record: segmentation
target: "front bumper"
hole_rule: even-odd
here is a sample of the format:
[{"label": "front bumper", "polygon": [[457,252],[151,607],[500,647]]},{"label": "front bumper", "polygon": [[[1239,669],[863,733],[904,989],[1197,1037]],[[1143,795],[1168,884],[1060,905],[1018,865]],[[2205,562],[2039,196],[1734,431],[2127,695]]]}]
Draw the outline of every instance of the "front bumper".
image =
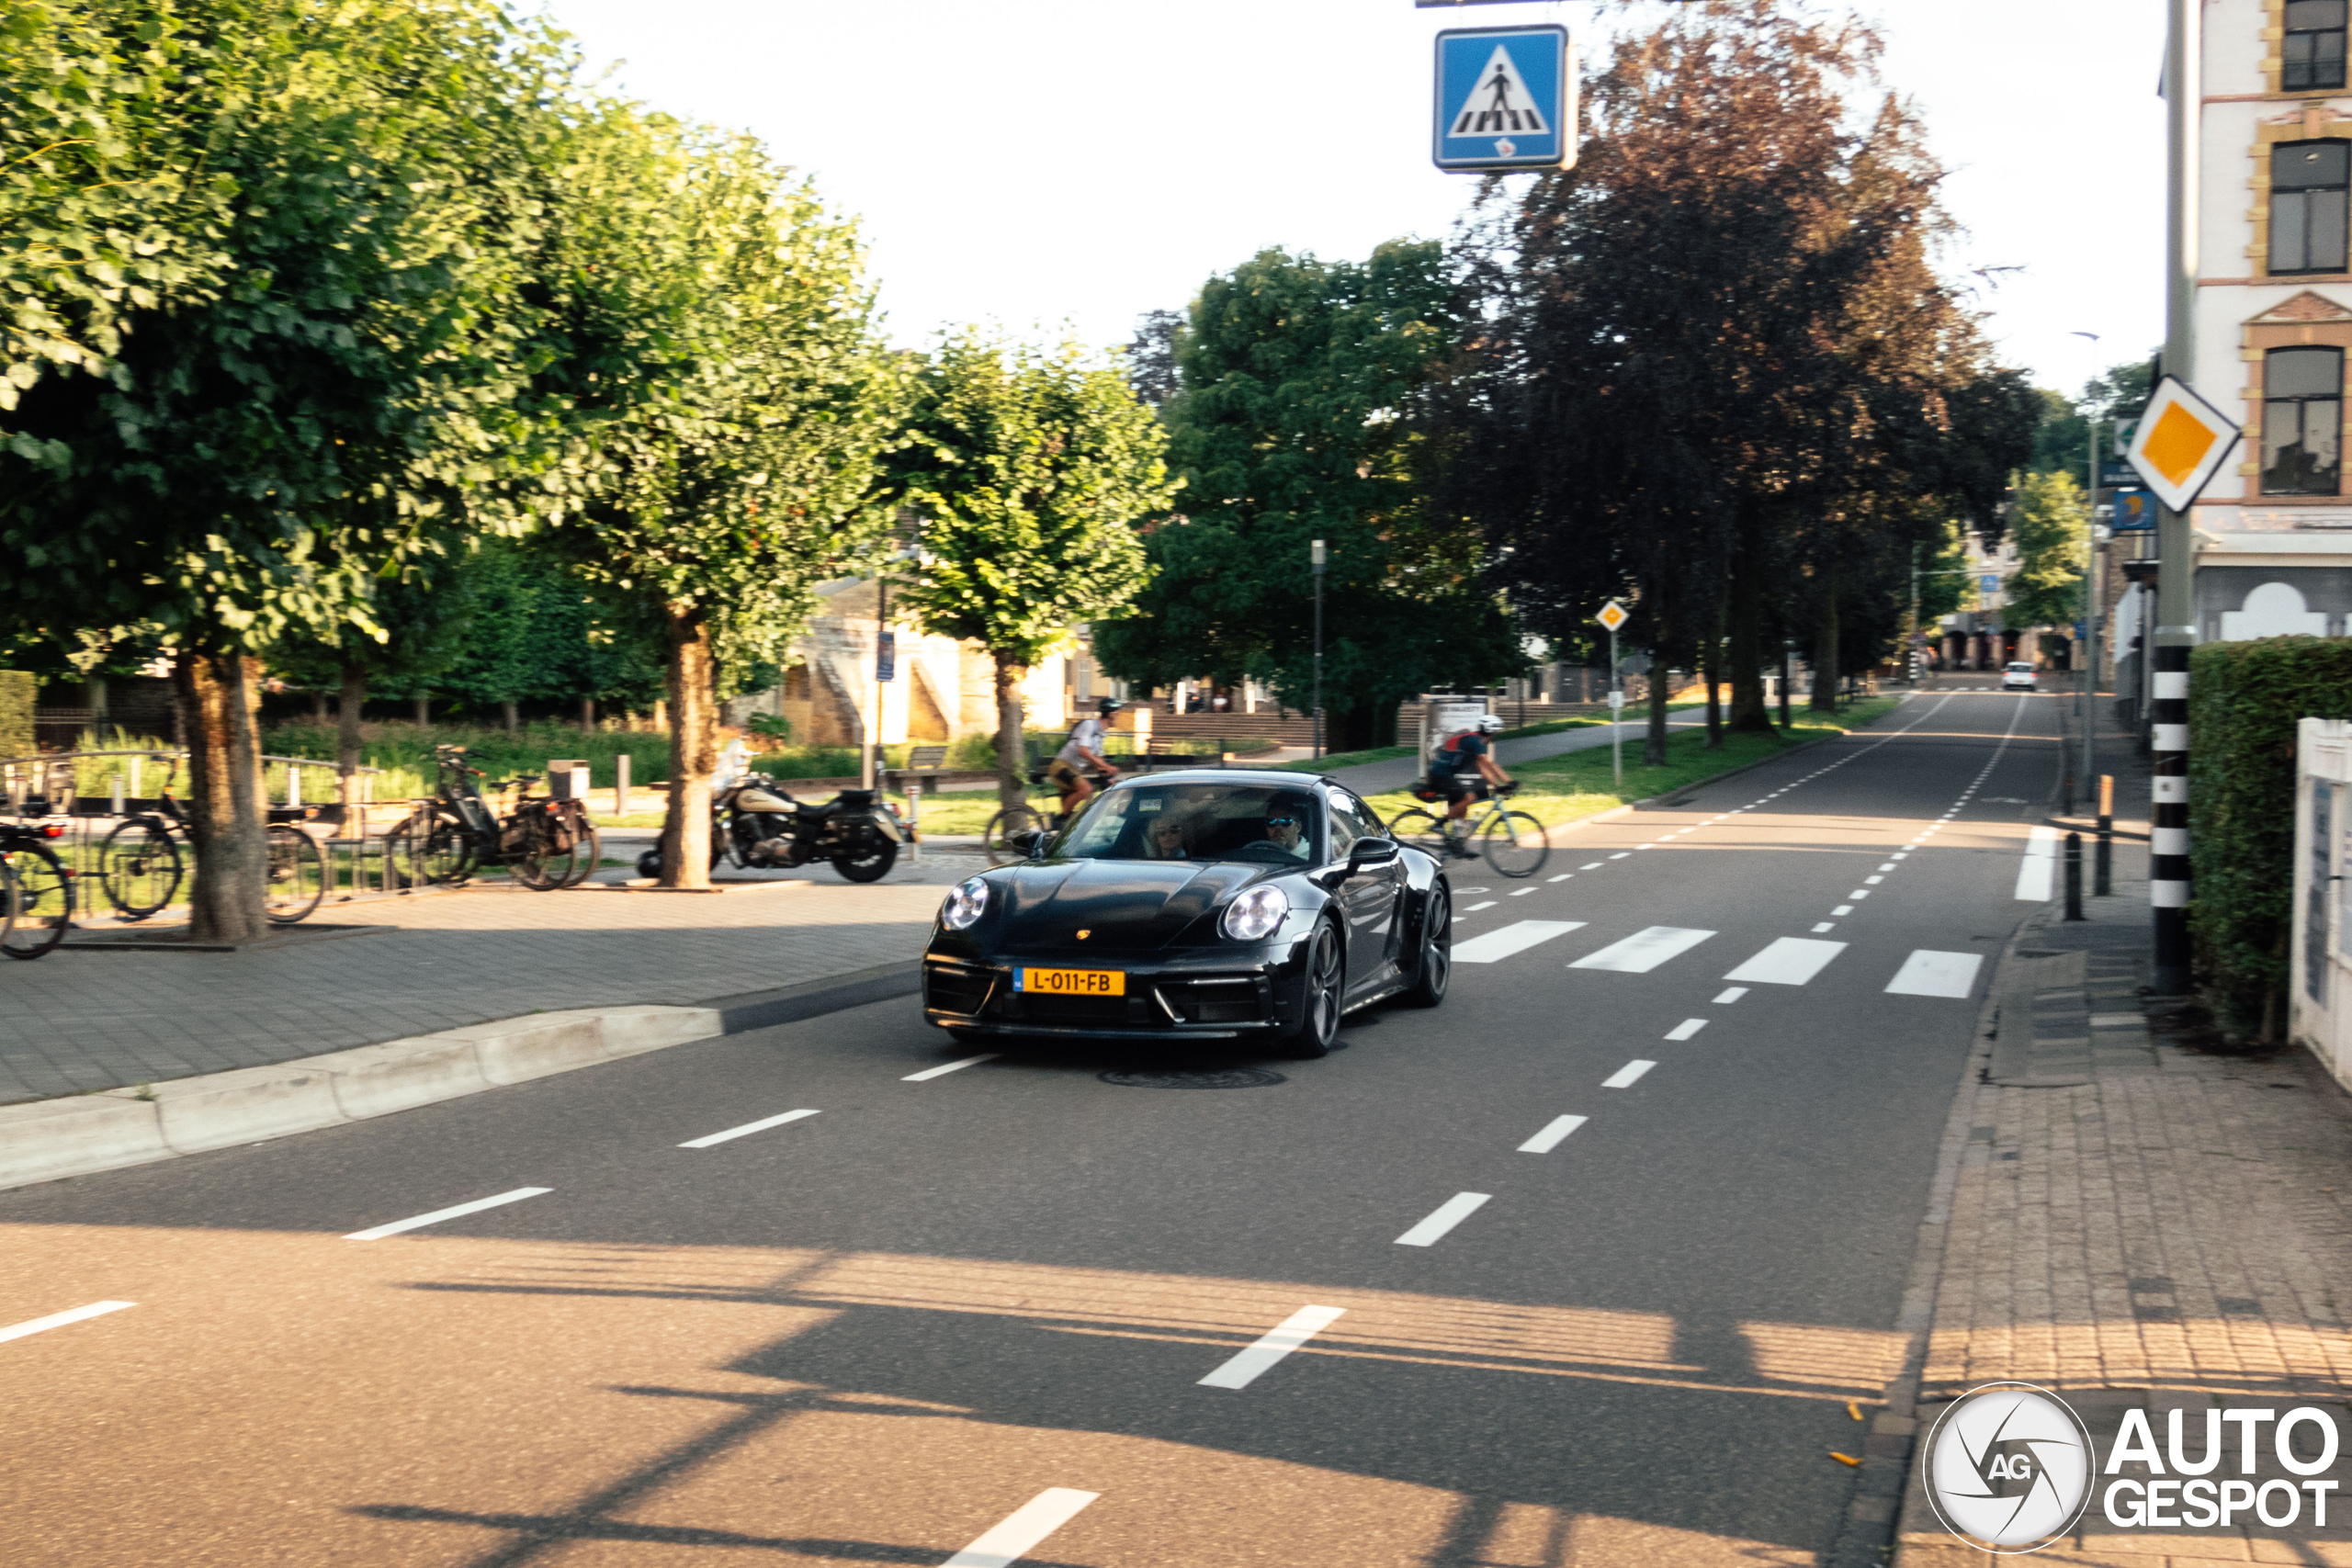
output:
[{"label": "front bumper", "polygon": [[[1017,960],[927,953],[923,967],[924,1018],[933,1025],[970,1033],[1148,1039],[1238,1039],[1296,1029],[1304,1008],[1304,942],[1287,942],[1255,948],[1235,948],[1173,960],[1157,953],[1138,963],[1105,954],[1041,954]],[[1015,990],[1013,971],[1021,965],[1118,969],[1125,975],[1125,995],[1103,998],[1056,996]]]}]

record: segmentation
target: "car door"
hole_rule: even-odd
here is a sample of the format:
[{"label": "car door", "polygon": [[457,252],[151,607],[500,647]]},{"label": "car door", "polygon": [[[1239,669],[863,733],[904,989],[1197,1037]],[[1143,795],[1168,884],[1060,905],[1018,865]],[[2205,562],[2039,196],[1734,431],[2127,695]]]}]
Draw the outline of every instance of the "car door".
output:
[{"label": "car door", "polygon": [[[1338,890],[1349,926],[1348,965],[1351,990],[1362,989],[1391,976],[1401,943],[1398,914],[1405,880],[1401,858],[1384,864],[1365,867],[1348,876]],[[1327,790],[1329,855],[1332,862],[1344,863],[1358,839],[1384,836],[1374,813],[1350,792],[1335,787]]]}]

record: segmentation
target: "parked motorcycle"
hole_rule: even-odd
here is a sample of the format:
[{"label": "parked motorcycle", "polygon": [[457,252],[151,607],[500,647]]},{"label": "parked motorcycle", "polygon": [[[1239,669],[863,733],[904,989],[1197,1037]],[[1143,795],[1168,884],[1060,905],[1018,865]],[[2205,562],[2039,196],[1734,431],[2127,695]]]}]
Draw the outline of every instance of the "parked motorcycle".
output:
[{"label": "parked motorcycle", "polygon": [[[711,837],[712,867],[729,863],[742,868],[783,869],[827,860],[849,881],[877,881],[890,870],[907,833],[893,807],[875,790],[845,789],[829,801],[814,805],[798,802],[767,775],[755,773],[714,795]],[[641,854],[637,866],[641,875],[659,876],[662,868],[659,845]]]}]

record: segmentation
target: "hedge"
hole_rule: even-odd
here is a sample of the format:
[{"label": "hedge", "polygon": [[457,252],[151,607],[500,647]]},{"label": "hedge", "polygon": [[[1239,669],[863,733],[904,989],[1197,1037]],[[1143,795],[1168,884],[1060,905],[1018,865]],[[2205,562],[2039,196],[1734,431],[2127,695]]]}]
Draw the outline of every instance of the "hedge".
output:
[{"label": "hedge", "polygon": [[38,683],[31,673],[0,670],[0,758],[13,758],[33,754],[36,749],[34,712]]},{"label": "hedge", "polygon": [[2191,916],[2199,977],[2231,1023],[2267,1041],[2278,1038],[2283,1024],[2289,978],[2298,721],[2303,717],[2352,718],[2352,638],[2286,637],[2203,645],[2192,652],[2189,769],[2193,899]]}]

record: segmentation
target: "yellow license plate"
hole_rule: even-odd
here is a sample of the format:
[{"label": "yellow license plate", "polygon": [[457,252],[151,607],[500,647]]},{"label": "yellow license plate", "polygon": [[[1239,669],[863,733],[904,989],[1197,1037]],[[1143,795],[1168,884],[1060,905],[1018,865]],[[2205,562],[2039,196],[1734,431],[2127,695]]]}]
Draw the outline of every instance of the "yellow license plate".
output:
[{"label": "yellow license plate", "polygon": [[1124,996],[1125,992],[1124,971],[1023,968],[1019,973],[1018,989],[1027,993],[1087,996]]}]

